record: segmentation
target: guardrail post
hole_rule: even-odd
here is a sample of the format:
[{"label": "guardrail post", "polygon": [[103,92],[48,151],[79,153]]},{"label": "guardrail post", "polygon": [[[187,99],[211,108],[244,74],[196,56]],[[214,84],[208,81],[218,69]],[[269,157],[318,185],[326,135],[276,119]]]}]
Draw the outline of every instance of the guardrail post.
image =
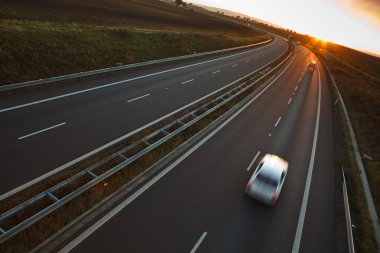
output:
[{"label": "guardrail post", "polygon": [[55,202],[59,201],[59,199],[54,195],[50,192],[47,193],[47,194],[49,198]]},{"label": "guardrail post", "polygon": [[99,177],[91,171],[87,171],[88,174],[94,178]]},{"label": "guardrail post", "polygon": [[345,177],[344,173],[343,166],[341,167],[342,171],[342,174],[343,180],[342,184],[343,188],[343,194],[345,211],[346,221],[347,233],[348,245],[349,249],[349,253],[355,253],[353,238],[352,227],[350,212],[348,197],[346,184]]}]

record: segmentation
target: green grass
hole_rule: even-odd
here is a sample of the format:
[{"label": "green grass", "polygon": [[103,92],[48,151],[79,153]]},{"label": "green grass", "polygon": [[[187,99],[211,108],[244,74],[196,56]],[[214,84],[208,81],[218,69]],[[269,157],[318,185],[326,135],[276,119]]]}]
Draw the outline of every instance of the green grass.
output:
[{"label": "green grass", "polygon": [[218,35],[210,36],[202,34],[194,34],[136,29],[130,30],[118,27],[104,27],[74,24],[60,24],[48,22],[8,20],[0,22],[0,31],[2,35],[0,39],[0,60],[3,64],[0,68],[1,84],[12,83],[102,68],[114,66],[118,63],[127,64],[195,53],[216,50],[249,44],[269,39],[270,35],[262,35],[254,37],[236,37],[225,35]]},{"label": "green grass", "polygon": [[[197,15],[202,15],[186,10],[179,9],[179,13],[171,13],[166,16],[168,10],[144,4],[135,5],[140,2],[129,1],[123,2],[129,7],[151,12],[142,16],[137,15],[135,19],[129,17],[135,15],[129,10],[119,13],[114,5],[122,3],[118,0],[110,1],[110,10],[105,7],[107,3],[102,0],[94,1],[99,2],[96,6],[91,0],[84,1],[83,5],[56,1],[42,0],[35,2],[36,6],[29,6],[27,1],[21,1],[21,5],[6,1],[0,1],[0,63],[0,85],[32,80],[114,66],[118,63],[127,64],[228,48],[255,43],[269,39],[271,36],[260,32],[236,27],[230,24],[225,26],[220,20],[214,20],[207,17],[202,21]],[[54,12],[54,4],[58,4],[62,10]],[[151,21],[162,17],[163,21]],[[179,8],[168,5],[168,8]],[[177,21],[169,24],[171,20]]]}]

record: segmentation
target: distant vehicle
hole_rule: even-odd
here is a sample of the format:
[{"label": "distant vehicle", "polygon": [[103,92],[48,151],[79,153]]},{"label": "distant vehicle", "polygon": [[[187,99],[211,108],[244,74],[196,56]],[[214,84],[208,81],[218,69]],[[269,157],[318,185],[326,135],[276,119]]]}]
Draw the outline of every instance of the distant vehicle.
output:
[{"label": "distant vehicle", "polygon": [[312,61],[309,63],[309,67],[308,68],[312,70],[314,70],[316,68],[317,64],[317,62],[316,61]]},{"label": "distant vehicle", "polygon": [[285,160],[275,155],[271,154],[266,154],[259,164],[249,181],[247,185],[245,190],[246,194],[255,199],[266,204],[274,205],[278,199],[287,174],[288,168],[288,162]]}]

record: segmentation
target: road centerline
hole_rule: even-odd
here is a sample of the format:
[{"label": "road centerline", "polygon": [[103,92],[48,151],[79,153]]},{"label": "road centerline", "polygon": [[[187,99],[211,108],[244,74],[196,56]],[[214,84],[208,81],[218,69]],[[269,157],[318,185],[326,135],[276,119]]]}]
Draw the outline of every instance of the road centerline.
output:
[{"label": "road centerline", "polygon": [[212,72],[214,74],[218,73],[222,70],[219,69],[219,70]]},{"label": "road centerline", "polygon": [[260,155],[260,151],[259,150],[247,168],[246,171],[249,171],[258,157]]},{"label": "road centerline", "polygon": [[275,126],[276,128],[281,120],[281,117],[280,116],[275,124]]},{"label": "road centerline", "polygon": [[235,64],[231,67],[233,68],[238,66],[240,64]]},{"label": "road centerline", "polygon": [[207,232],[204,232],[201,236],[197,242],[194,246],[192,250],[191,249],[190,253],[195,253],[198,248],[207,235]]},{"label": "road centerline", "polygon": [[36,135],[40,133],[45,132],[52,129],[62,126],[66,124],[66,122],[62,122],[62,123],[46,128],[32,133],[18,138],[18,140],[20,140],[30,137],[34,135]]},{"label": "road centerline", "polygon": [[150,96],[150,94],[145,94],[145,95],[138,97],[132,99],[127,101],[127,103],[128,103],[141,99],[145,97]]},{"label": "road centerline", "polygon": [[189,79],[191,80],[184,81],[180,83],[181,85],[189,83],[194,81],[194,79]]}]

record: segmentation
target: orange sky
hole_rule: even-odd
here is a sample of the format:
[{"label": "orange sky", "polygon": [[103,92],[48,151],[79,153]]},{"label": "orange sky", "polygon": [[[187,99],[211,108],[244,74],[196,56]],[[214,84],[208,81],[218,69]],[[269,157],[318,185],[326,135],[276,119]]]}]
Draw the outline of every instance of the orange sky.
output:
[{"label": "orange sky", "polygon": [[185,0],[185,2],[189,2],[221,8],[234,11],[267,21],[301,33],[306,34],[361,50],[369,51],[380,55],[380,0],[274,0],[228,0],[224,1],[216,0]]}]

